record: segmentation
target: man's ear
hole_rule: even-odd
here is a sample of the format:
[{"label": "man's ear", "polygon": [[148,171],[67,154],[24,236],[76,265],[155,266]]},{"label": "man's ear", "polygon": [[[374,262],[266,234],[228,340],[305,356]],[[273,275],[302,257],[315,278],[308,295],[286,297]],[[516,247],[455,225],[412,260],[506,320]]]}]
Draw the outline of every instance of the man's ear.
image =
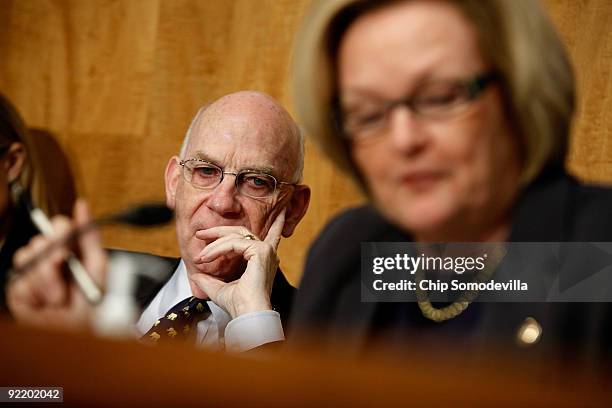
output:
[{"label": "man's ear", "polygon": [[23,143],[15,142],[10,145],[8,152],[5,154],[6,160],[4,164],[9,184],[16,181],[19,177],[23,169],[25,163],[27,159],[27,155]]},{"label": "man's ear", "polygon": [[285,217],[285,221],[282,233],[282,236],[286,238],[291,236],[293,234],[294,230],[305,214],[309,204],[311,192],[309,187],[305,185],[296,185],[288,204],[287,205],[287,211]]},{"label": "man's ear", "polygon": [[174,210],[176,205],[176,193],[181,174],[180,160],[177,156],[173,156],[169,161],[166,168],[165,175],[166,204],[169,208]]}]

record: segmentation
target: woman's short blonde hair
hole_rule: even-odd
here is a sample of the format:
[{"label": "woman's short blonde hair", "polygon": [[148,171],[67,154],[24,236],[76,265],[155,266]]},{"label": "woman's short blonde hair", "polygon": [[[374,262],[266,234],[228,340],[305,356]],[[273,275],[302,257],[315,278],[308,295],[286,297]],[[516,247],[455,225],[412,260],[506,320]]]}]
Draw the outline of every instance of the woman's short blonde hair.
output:
[{"label": "woman's short blonde hair", "polygon": [[[536,0],[446,0],[458,8],[472,24],[478,34],[482,55],[488,59],[500,80],[505,107],[518,137],[523,161],[521,180],[526,185],[548,167],[563,167],[567,152],[569,132],[575,105],[575,89],[573,72],[565,50],[546,14]],[[348,146],[342,137],[333,117],[334,103],[338,96],[335,75],[336,53],[339,41],[349,25],[363,14],[403,0],[321,0],[314,3],[299,32],[294,47],[292,89],[297,114],[311,137],[336,164],[360,181],[348,153]]]}]

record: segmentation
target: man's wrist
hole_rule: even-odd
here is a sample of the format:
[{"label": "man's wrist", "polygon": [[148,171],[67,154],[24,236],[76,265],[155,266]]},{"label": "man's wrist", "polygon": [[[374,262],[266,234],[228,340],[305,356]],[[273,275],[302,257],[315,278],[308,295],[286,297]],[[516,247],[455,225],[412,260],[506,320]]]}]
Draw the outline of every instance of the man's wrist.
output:
[{"label": "man's wrist", "polygon": [[235,315],[231,316],[234,318],[250,313],[256,312],[273,310],[270,302],[266,300],[262,300],[258,301],[250,302],[237,305],[235,311]]},{"label": "man's wrist", "polygon": [[225,330],[225,349],[229,352],[243,352],[267,344],[285,340],[284,333],[279,312],[268,310],[243,315],[230,321]]}]

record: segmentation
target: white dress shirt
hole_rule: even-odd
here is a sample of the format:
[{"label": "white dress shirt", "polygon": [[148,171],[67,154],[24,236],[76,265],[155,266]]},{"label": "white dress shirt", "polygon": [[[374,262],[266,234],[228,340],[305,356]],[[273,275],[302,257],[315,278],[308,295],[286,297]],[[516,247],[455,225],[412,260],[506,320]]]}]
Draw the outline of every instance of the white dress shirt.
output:
[{"label": "white dress shirt", "polygon": [[[279,313],[273,310],[248,313],[234,319],[223,309],[211,301],[206,301],[212,313],[208,318],[197,323],[197,337],[196,344],[212,350],[226,350],[232,352],[242,352],[270,342],[281,341],[285,339]],[[184,299],[193,296],[184,262],[182,260],[172,276],[161,289],[143,312],[135,327],[141,337],[148,332],[155,322],[166,314],[171,308]]]}]

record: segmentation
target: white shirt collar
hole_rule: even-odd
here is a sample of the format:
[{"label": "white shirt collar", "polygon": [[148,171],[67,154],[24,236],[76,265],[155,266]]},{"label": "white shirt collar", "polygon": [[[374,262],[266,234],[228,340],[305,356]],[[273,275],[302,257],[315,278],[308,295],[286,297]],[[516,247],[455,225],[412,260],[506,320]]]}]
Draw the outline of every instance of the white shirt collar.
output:
[{"label": "white shirt collar", "polygon": [[[193,295],[191,289],[185,264],[181,259],[177,268],[171,277],[156,295],[149,305],[145,309],[136,325],[138,331],[142,336],[152,327],[154,323],[176,304],[185,299]],[[206,301],[210,308],[214,321],[217,325],[220,333],[223,333],[225,327],[231,319],[231,316],[223,309],[211,301]]]}]

